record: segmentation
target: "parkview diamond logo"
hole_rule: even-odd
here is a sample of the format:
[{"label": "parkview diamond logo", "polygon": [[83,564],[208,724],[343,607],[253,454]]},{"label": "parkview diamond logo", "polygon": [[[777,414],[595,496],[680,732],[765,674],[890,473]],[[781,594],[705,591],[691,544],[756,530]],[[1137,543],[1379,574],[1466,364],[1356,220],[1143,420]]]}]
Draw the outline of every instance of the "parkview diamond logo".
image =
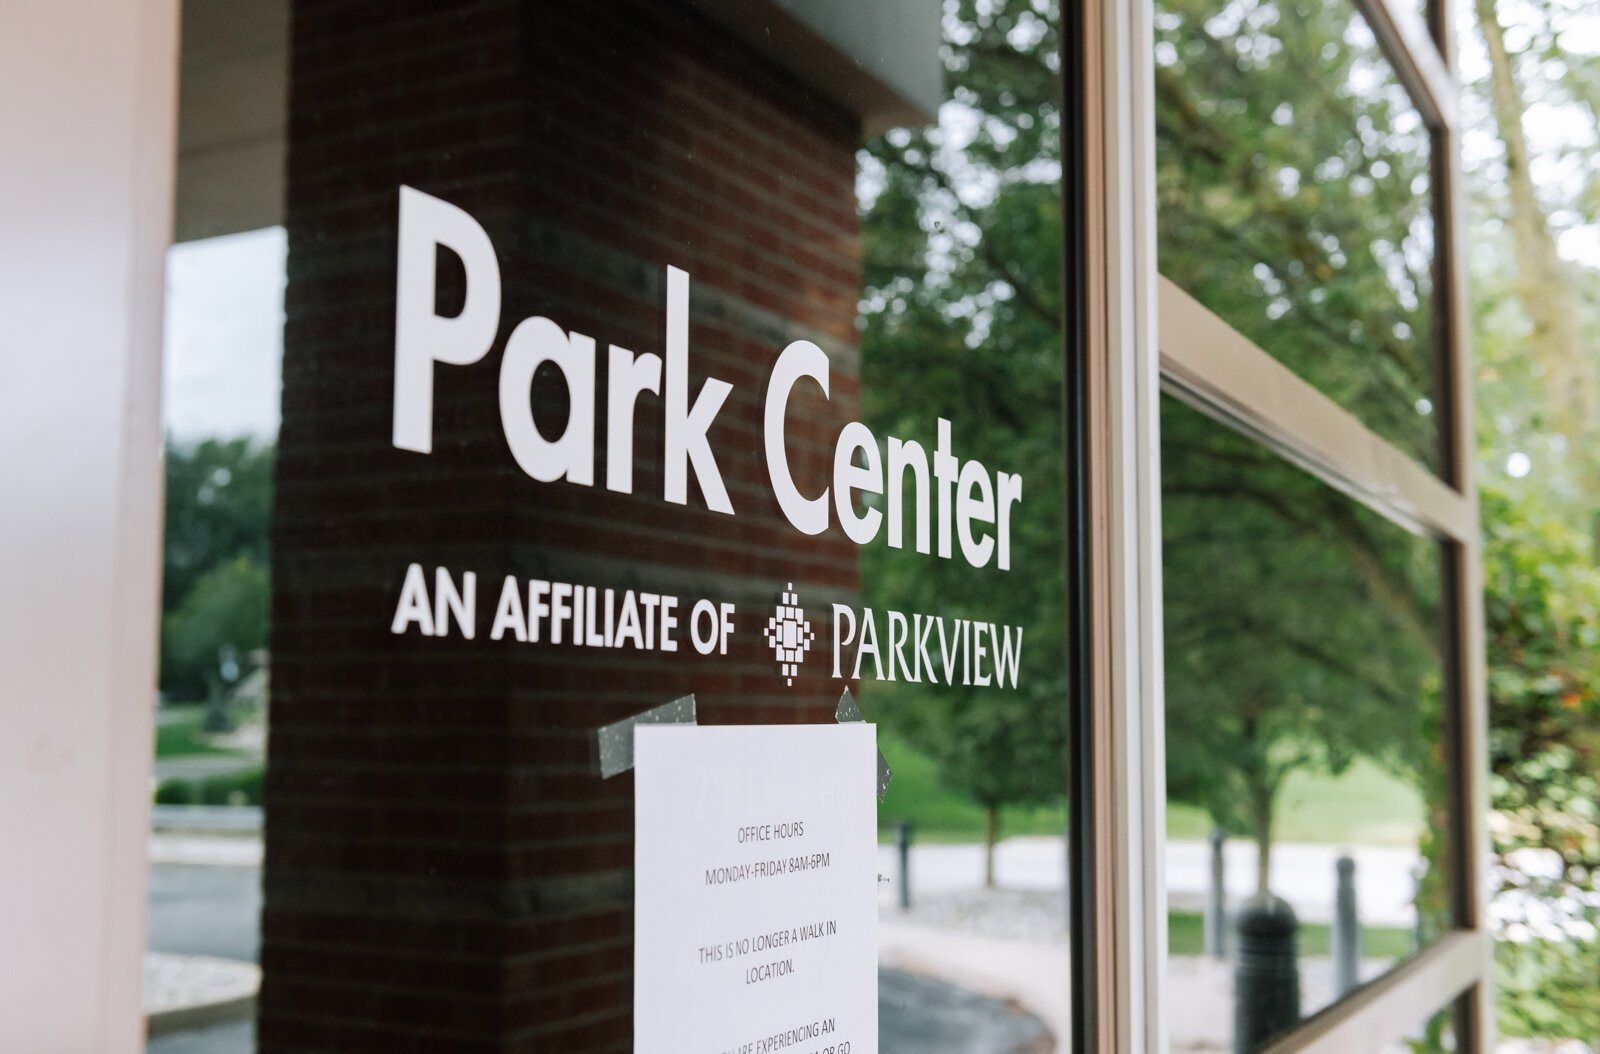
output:
[{"label": "parkview diamond logo", "polygon": [[798,666],[813,643],[815,635],[810,623],[805,617],[792,583],[788,583],[773,616],[769,619],[764,631],[765,640],[773,650],[786,684],[792,686],[794,677],[798,675]]}]

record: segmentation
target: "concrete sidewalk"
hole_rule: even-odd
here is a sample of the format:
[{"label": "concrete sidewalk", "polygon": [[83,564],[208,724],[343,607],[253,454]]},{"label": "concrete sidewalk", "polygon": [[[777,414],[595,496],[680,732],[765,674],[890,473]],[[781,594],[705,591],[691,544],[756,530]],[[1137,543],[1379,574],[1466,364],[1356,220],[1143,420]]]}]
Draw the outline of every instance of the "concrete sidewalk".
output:
[{"label": "concrete sidewalk", "polygon": [[[1272,875],[1273,890],[1290,902],[1303,922],[1326,922],[1331,920],[1335,889],[1335,860],[1347,850],[1356,862],[1357,903],[1363,923],[1406,928],[1413,924],[1413,870],[1422,863],[1417,851],[1397,847],[1365,846],[1348,849],[1332,845],[1282,843],[1274,849]],[[259,809],[172,809],[162,816],[163,829],[150,838],[152,863],[260,867]],[[1067,869],[1063,840],[1049,837],[1019,837],[1003,840],[996,848],[996,885],[1008,891],[1064,893]],[[910,879],[913,898],[982,888],[983,875],[982,845],[926,843],[912,845]],[[1176,910],[1199,911],[1210,880],[1210,849],[1205,841],[1179,840],[1167,844],[1166,875],[1170,903]],[[1224,849],[1228,899],[1235,903],[1253,894],[1256,854],[1254,844],[1234,839]],[[898,858],[893,845],[880,845],[878,869],[888,880],[880,888],[885,903],[897,898]]]},{"label": "concrete sidewalk", "polygon": [[263,860],[263,843],[259,837],[248,837],[186,834],[154,834],[149,839],[149,860],[152,865],[191,866],[260,867]]},{"label": "concrete sidewalk", "polygon": [[[1070,978],[1064,921],[1065,851],[1060,838],[1012,838],[997,846],[997,891],[982,890],[982,846],[921,844],[911,850],[912,914],[903,916],[897,909],[898,862],[893,846],[880,847],[879,871],[890,880],[881,886],[880,967],[947,984],[1028,1012],[1056,1037],[1068,1036]],[[150,1008],[160,1015],[186,998],[196,1007],[183,1028],[217,1020],[208,1003],[230,1013],[250,1014],[259,973],[255,967],[262,842],[254,834],[159,833],[151,835],[151,948],[161,954],[147,970]],[[1170,965],[1168,1003],[1175,1051],[1222,1050],[1231,1027],[1231,965],[1201,958],[1175,958]],[[1355,850],[1362,915],[1367,924],[1409,925],[1412,853],[1382,847]],[[1336,846],[1284,845],[1274,855],[1274,884],[1308,922],[1327,918],[1331,912]],[[1174,906],[1197,908],[1209,877],[1209,849],[1203,841],[1170,842],[1166,862]],[[1306,1013],[1331,1000],[1331,969],[1325,959],[1301,960]],[[1254,872],[1253,846],[1231,844],[1226,856],[1230,895],[1248,895]],[[243,1050],[244,1029],[225,1025],[182,1033],[230,1038],[219,1050]],[[1368,962],[1363,974],[1381,972],[1385,963]],[[922,989],[913,984],[904,993],[908,1005]],[[183,1017],[152,1023],[157,1032]]]},{"label": "concrete sidewalk", "polygon": [[[1014,1003],[1041,1019],[1058,1039],[1058,1052],[1069,1034],[1071,979],[1067,936],[1058,926],[1032,926],[1026,939],[1000,935],[1012,929],[999,916],[1010,914],[1037,922],[1045,913],[1032,894],[985,894],[962,916],[945,904],[906,916],[893,907],[880,910],[879,957],[882,966],[933,977],[1002,1002]],[[1174,1054],[1230,1051],[1233,1026],[1233,963],[1201,957],[1173,957],[1167,971],[1165,1001]],[[1324,957],[1302,957],[1299,961],[1303,1014],[1308,1017],[1335,1000],[1332,962]],[[1367,960],[1360,967],[1361,980],[1371,980],[1393,965],[1385,960]],[[959,893],[944,899],[967,899]]]},{"label": "concrete sidewalk", "polygon": [[[1303,922],[1328,922],[1333,916],[1336,859],[1348,850],[1355,861],[1358,911],[1364,924],[1409,928],[1414,922],[1412,870],[1422,862],[1417,851],[1402,848],[1369,846],[1346,849],[1333,845],[1283,843],[1273,848],[1272,885],[1275,892],[1289,902]],[[1064,893],[1067,872],[1064,839],[1048,837],[1017,837],[1003,840],[996,848],[996,884],[1006,890]],[[910,860],[910,883],[913,898],[982,888],[984,850],[980,844],[913,844]],[[1206,841],[1175,840],[1167,844],[1166,869],[1169,899],[1174,910],[1199,911],[1210,880],[1210,850]],[[1226,885],[1230,903],[1242,900],[1253,894],[1256,854],[1254,844],[1234,839],[1225,848]],[[878,869],[891,880],[881,886],[885,903],[897,898],[898,856],[894,845],[880,845]]]},{"label": "concrete sidewalk", "polygon": [[253,963],[202,956],[176,955],[147,951],[144,964],[143,1003],[148,1035],[153,1037],[253,1016],[260,982],[260,968]]},{"label": "concrete sidewalk", "polygon": [[152,835],[148,895],[149,936],[144,971],[144,1006],[153,1054],[180,1054],[185,1051],[226,1054],[250,1050],[241,1040],[254,1038],[250,1028],[259,982],[260,838]]}]

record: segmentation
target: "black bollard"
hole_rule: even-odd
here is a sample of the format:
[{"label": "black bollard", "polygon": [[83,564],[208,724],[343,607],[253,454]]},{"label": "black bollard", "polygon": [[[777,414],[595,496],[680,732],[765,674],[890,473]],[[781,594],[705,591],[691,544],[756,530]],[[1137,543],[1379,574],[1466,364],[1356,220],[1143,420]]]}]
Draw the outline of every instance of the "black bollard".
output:
[{"label": "black bollard", "polygon": [[910,909],[909,872],[909,852],[912,839],[912,829],[909,821],[901,820],[896,823],[896,842],[898,850],[899,868],[899,905],[902,911]]},{"label": "black bollard", "polygon": [[1243,906],[1237,915],[1237,939],[1234,978],[1234,1049],[1237,1054],[1248,1054],[1294,1026],[1300,1019],[1300,996],[1297,954],[1297,918],[1287,903],[1269,893],[1259,893]]}]

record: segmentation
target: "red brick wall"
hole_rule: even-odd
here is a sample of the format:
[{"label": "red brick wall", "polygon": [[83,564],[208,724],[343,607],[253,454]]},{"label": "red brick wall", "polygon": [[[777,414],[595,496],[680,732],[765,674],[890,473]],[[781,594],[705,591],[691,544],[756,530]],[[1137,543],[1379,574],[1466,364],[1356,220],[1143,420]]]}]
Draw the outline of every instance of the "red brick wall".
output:
[{"label": "red brick wall", "polygon": [[[824,486],[838,427],[856,416],[855,314],[860,269],[854,192],[856,124],[676,2],[549,3],[295,0],[288,214],[290,257],[274,566],[273,705],[268,778],[261,1051],[622,1051],[631,1049],[632,776],[602,781],[589,770],[589,729],[694,691],[704,723],[830,720],[837,694],[824,620],[829,599],[851,600],[858,587],[855,548],[836,532],[809,539],[787,525],[771,496],[759,437],[765,377],[782,346],[804,336],[833,356],[832,401],[798,388],[790,424],[790,455],[807,494]],[[479,365],[436,368],[434,453],[394,450],[391,435],[396,218],[402,182],[466,208],[493,237],[505,282],[500,338]],[[708,373],[735,385],[710,437],[736,516],[709,512],[693,484],[688,507],[661,500],[659,400],[641,397],[631,497],[604,490],[605,347],[664,354],[665,268],[671,263],[692,275],[691,399]],[[597,487],[536,483],[518,470],[500,430],[496,384],[505,335],[526,316],[543,315],[597,340]],[[684,644],[671,656],[488,641],[488,621],[506,573],[680,594]],[[406,566],[413,561],[479,574],[478,640],[388,633]],[[780,590],[793,581],[818,630],[817,644],[793,687],[785,687],[760,633]],[[732,655],[701,658],[687,645],[687,608],[701,595],[740,606]],[[556,415],[565,396],[536,385],[536,413]],[[460,303],[459,278],[440,297]]]}]

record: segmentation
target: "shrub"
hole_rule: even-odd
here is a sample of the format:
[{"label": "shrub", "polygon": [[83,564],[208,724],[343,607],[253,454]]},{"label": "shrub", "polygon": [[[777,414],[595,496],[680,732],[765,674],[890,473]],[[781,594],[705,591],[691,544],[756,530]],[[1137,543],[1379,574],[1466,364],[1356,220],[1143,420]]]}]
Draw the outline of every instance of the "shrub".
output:
[{"label": "shrub", "polygon": [[162,781],[157,788],[155,795],[156,805],[200,805],[213,806],[246,805],[261,806],[263,797],[264,769],[257,767],[241,771],[219,774],[198,779],[175,778]]}]

